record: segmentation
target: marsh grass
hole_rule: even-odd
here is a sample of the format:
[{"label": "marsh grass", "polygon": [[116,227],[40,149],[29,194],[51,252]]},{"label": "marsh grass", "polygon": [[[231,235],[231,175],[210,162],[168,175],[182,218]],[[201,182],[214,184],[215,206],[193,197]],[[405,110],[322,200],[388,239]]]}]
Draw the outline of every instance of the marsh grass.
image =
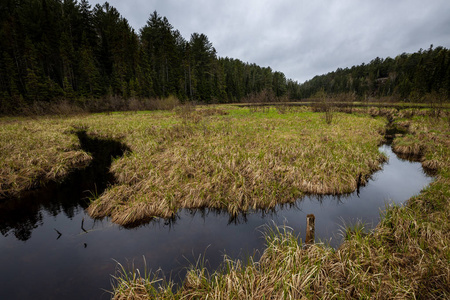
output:
[{"label": "marsh grass", "polygon": [[[183,286],[168,298],[173,299],[368,299],[447,299],[450,295],[450,251],[448,244],[450,237],[450,226],[447,219],[450,212],[449,197],[449,183],[448,178],[433,183],[420,195],[409,200],[408,205],[404,207],[393,205],[388,208],[376,230],[365,233],[361,224],[346,229],[347,239],[337,251],[320,244],[305,247],[294,232],[286,227],[268,229],[266,236],[266,247],[260,259],[246,262],[224,258],[223,268],[211,274],[203,268],[194,268],[189,270]],[[160,295],[165,298],[171,287],[165,288],[161,286]],[[159,296],[149,295],[146,299]]]},{"label": "marsh grass", "polygon": [[355,222],[357,223],[352,224],[348,224],[344,222],[343,223],[340,227],[339,233],[343,238],[345,240],[357,239],[361,239],[362,238],[368,234],[368,232],[366,228],[366,224],[365,224],[359,220]]},{"label": "marsh grass", "polygon": [[82,128],[90,135],[120,140],[130,148],[130,154],[114,160],[111,170],[118,182],[90,204],[89,213],[97,217],[111,216],[113,222],[125,225],[154,216],[171,217],[181,208],[222,208],[232,214],[261,207],[266,209],[284,202],[289,203],[306,193],[337,194],[355,191],[360,173],[363,183],[385,158],[376,148],[383,138],[385,121],[377,116],[393,117],[393,122],[407,122],[407,134],[394,140],[394,151],[419,154],[423,165],[436,170],[436,180],[419,195],[410,199],[404,207],[389,206],[376,229],[366,233],[359,227],[345,229],[347,239],[337,251],[320,244],[304,247],[296,234],[287,228],[278,228],[266,234],[266,248],[260,259],[249,258],[247,262],[225,259],[223,268],[211,274],[201,265],[192,265],[181,289],[175,290],[172,280],[160,281],[160,271],[140,273],[133,268],[130,272],[120,265],[114,280],[114,298],[119,299],[147,299],[151,298],[180,299],[216,298],[225,299],[349,298],[402,299],[450,299],[450,226],[448,219],[450,212],[450,132],[448,115],[435,118],[425,112],[415,111],[406,117],[397,111],[375,109],[370,112],[374,118],[365,115],[370,109],[355,111],[359,115],[335,114],[340,120],[327,125],[323,120],[323,113],[312,113],[304,109],[281,112],[275,108],[253,109],[224,107],[216,111],[210,107],[197,107],[188,114],[199,115],[198,122],[190,117],[180,117],[176,111],[137,112],[132,114],[118,113],[74,116],[66,118],[0,118],[1,197],[13,195],[51,180],[61,179],[74,168],[88,163],[92,158],[81,149],[74,128]]},{"label": "marsh grass", "polygon": [[408,134],[395,140],[393,144],[393,151],[407,157],[411,156],[422,162],[423,168],[434,173],[438,172],[440,169],[448,167],[450,163],[449,157],[450,139],[448,121],[445,117],[438,119],[427,116],[415,116],[410,122],[408,129]]},{"label": "marsh grass", "polygon": [[173,293],[174,287],[171,281],[166,281],[163,273],[160,269],[155,272],[147,270],[145,257],[143,257],[144,267],[144,274],[139,269],[135,267],[134,262],[130,265],[126,267],[116,261],[116,274],[112,277],[113,279],[114,293],[112,293],[112,299],[116,300],[131,299],[150,299],[158,297],[158,299],[173,299],[174,294]]},{"label": "marsh grass", "polygon": [[98,123],[90,122],[89,128],[92,133],[101,134],[113,130],[115,135],[123,136],[126,144],[131,148],[132,154],[114,162],[111,169],[117,180],[117,184],[109,189],[90,205],[88,212],[93,217],[110,216],[112,221],[125,226],[145,218],[158,217],[171,218],[182,208],[197,208],[226,209],[232,216],[253,209],[270,209],[281,203],[292,202],[306,193],[323,194],[337,194],[353,192],[357,187],[358,177],[361,173],[364,183],[386,158],[378,152],[377,145],[382,141],[383,120],[343,115],[338,123],[325,127],[318,114],[307,112],[292,112],[281,114],[274,108],[252,113],[249,109],[221,109],[181,107],[171,114],[149,114],[139,116],[148,120],[137,125],[137,121],[121,115],[112,116],[116,123],[97,118]]},{"label": "marsh grass", "polygon": [[78,139],[70,130],[70,126],[61,122],[59,118],[43,118],[36,120],[25,118],[11,119],[13,118],[2,118],[0,122],[0,198],[4,198],[14,196],[19,196],[21,192],[43,185],[50,181],[55,181],[63,179],[66,175],[74,169],[86,166],[91,161],[92,157],[81,149]]}]

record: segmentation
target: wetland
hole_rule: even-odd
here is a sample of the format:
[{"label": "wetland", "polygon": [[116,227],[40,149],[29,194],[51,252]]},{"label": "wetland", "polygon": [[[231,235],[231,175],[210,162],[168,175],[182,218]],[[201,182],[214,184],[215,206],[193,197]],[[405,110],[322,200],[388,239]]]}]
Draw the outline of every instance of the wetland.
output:
[{"label": "wetland", "polygon": [[[210,112],[185,112],[169,113],[93,116],[63,122],[46,119],[59,128],[54,130],[68,136],[74,136],[74,128],[83,128],[87,131],[78,131],[79,145],[75,142],[66,152],[76,151],[77,155],[89,156],[92,161],[91,166],[72,173],[60,184],[47,184],[42,188],[2,201],[1,248],[3,266],[2,293],[10,299],[27,297],[40,298],[107,299],[111,297],[111,274],[116,274],[117,262],[128,268],[155,272],[159,269],[176,284],[184,282],[192,267],[205,268],[211,274],[223,265],[225,255],[232,260],[258,259],[264,256],[268,241],[264,237],[269,227],[285,225],[295,231],[298,239],[303,241],[307,213],[316,214],[316,241],[337,249],[341,244],[347,228],[364,224],[364,232],[368,233],[377,226],[384,210],[392,206],[396,207],[418,193],[433,180],[422,171],[421,162],[411,162],[400,159],[393,153],[389,145],[376,146],[382,139],[382,119],[342,115],[330,126],[323,126],[319,114],[312,114],[304,110],[283,115],[270,110],[262,113],[232,108],[224,113]],[[156,165],[155,155],[159,155],[171,148],[170,156],[165,156],[166,177],[173,180],[163,181],[165,193],[173,191],[168,213],[163,210],[152,210],[149,215],[143,214],[138,225],[136,221],[123,223],[111,213],[92,219],[92,205],[110,193],[109,200],[115,201],[117,186],[131,186],[140,193],[149,178],[135,171],[133,181],[127,178],[129,171],[124,164],[140,170],[144,158]],[[189,198],[187,194],[178,191],[189,190],[198,196],[205,192],[195,179],[207,174],[216,181],[214,168],[223,170],[225,165],[234,178],[219,173],[218,181],[223,180],[222,190],[207,185],[226,196],[214,205],[194,204],[185,201],[175,202],[173,196]],[[309,146],[319,143],[331,152],[330,156],[320,146],[312,147],[323,167],[315,169],[308,164],[307,173],[295,173],[303,161],[298,157],[315,159],[312,153],[298,151],[293,142],[300,143]],[[355,129],[359,120],[366,123],[372,134],[365,145],[362,139],[367,132],[355,130],[355,135],[344,135],[339,131]],[[247,180],[254,185],[269,186],[272,193],[257,194],[265,203],[252,202],[256,197]],[[190,154],[200,160],[202,152],[214,157],[217,148],[219,152],[215,160],[198,165],[193,161],[185,163]],[[325,181],[330,172],[341,172],[346,184]],[[275,159],[284,169],[265,169],[263,164],[256,164],[256,159],[268,162]],[[207,139],[221,134],[230,137],[224,144]],[[240,196],[237,206],[232,206],[223,200]],[[308,182],[292,187],[295,178],[309,178]],[[349,158],[349,172],[337,163]],[[146,164],[146,175],[153,179],[152,165]],[[19,281],[27,281],[27,288],[18,289]],[[132,126],[122,127],[124,118],[128,122],[137,122]],[[98,154],[97,148],[110,149],[109,153]],[[357,188],[358,174],[365,184]],[[321,195],[308,196],[312,188]],[[96,168],[99,158],[108,158]],[[155,119],[166,127],[155,127]],[[202,147],[192,141],[200,138]],[[108,121],[98,125],[99,117]],[[227,147],[233,151],[224,151],[219,147]],[[126,196],[132,199],[137,197],[133,193]],[[162,164],[154,170],[165,170]],[[280,174],[293,180],[282,180]],[[234,149],[230,139],[238,145]],[[165,135],[177,137],[169,140]],[[273,185],[279,181],[286,185]],[[248,150],[245,156],[241,149]],[[184,156],[175,156],[180,151]],[[198,113],[200,120],[194,121]],[[289,145],[284,147],[280,140]],[[178,185],[170,186],[176,180]]]}]

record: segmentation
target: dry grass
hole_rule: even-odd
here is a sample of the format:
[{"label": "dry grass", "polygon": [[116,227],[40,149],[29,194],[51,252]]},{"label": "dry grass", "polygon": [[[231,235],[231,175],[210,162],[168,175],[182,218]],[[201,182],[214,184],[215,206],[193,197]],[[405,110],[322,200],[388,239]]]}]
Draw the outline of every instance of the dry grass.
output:
[{"label": "dry grass", "polygon": [[436,172],[450,164],[450,155],[448,155],[450,147],[450,136],[448,120],[444,118],[437,119],[418,115],[420,116],[415,116],[408,127],[409,134],[401,138],[395,139],[393,146],[393,151],[408,156],[414,156],[419,158],[422,162],[423,167],[431,171]]},{"label": "dry grass", "polygon": [[80,145],[78,139],[70,130],[70,126],[64,123],[58,118],[42,118],[38,120],[19,118],[21,119],[3,118],[0,122],[0,199],[11,196],[18,196],[22,191],[42,185],[49,181],[62,179],[73,169],[87,165],[91,159],[89,155],[80,149]]},{"label": "dry grass", "polygon": [[[438,121],[420,117],[411,121],[410,132],[417,142],[429,145],[423,149],[424,161],[437,161],[439,166],[436,180],[418,196],[411,198],[404,207],[394,206],[387,207],[381,222],[374,231],[364,234],[361,228],[347,229],[345,233],[346,240],[337,251],[321,245],[304,247],[295,234],[287,228],[272,228],[266,235],[267,246],[260,260],[244,264],[240,261],[224,260],[224,269],[211,274],[201,267],[193,267],[188,273],[183,287],[173,294],[170,285],[167,289],[164,284],[155,283],[147,285],[142,299],[158,298],[167,299],[414,299],[450,299],[450,223],[448,219],[450,212],[450,172],[448,138],[450,131],[445,119]],[[125,295],[123,290],[116,290],[115,296]],[[397,143],[411,139],[409,135],[397,141]],[[427,144],[430,139],[434,141],[433,146]],[[156,290],[161,291],[156,295],[151,293]]]},{"label": "dry grass", "polygon": [[20,192],[40,186],[49,181],[63,179],[73,169],[86,166],[93,158],[82,149],[75,131],[90,127],[90,133],[99,137],[111,138],[119,140],[141,126],[140,122],[145,122],[152,118],[152,122],[146,123],[145,131],[140,133],[146,135],[152,124],[162,125],[167,118],[169,123],[173,123],[173,113],[161,111],[154,114],[129,113],[109,114],[80,115],[68,117],[0,118],[0,199],[15,196],[20,196]]},{"label": "dry grass", "polygon": [[[169,281],[167,282],[162,280],[162,270],[158,270],[155,272],[147,271],[145,268],[142,275],[138,268],[134,268],[134,262],[131,266],[125,267],[119,263],[117,264],[116,276],[113,277],[115,281],[114,292],[112,295],[114,300],[127,300],[132,299],[136,300],[151,299],[156,297],[170,299],[174,297],[173,291],[173,283]],[[157,284],[164,285],[164,289],[157,287]],[[127,269],[130,269],[134,271],[128,272]],[[146,265],[145,260],[144,256],[144,265]]]},{"label": "dry grass", "polygon": [[124,136],[124,142],[132,149],[132,154],[115,161],[111,168],[117,180],[117,184],[109,189],[90,205],[88,211],[92,217],[110,216],[113,222],[127,226],[152,217],[170,218],[181,208],[201,208],[206,207],[226,210],[231,214],[262,208],[271,208],[280,203],[292,202],[306,193],[323,194],[340,194],[356,190],[358,177],[361,173],[364,182],[373,171],[378,169],[384,158],[376,149],[382,138],[384,120],[340,114],[340,119],[331,126],[325,124],[320,114],[305,112],[279,114],[275,109],[252,113],[247,109],[233,109],[223,110],[186,107],[181,107],[173,114],[143,114],[130,117],[120,114],[109,116],[110,120],[96,118],[95,122],[84,120],[92,133],[109,135],[112,130],[115,136]]}]

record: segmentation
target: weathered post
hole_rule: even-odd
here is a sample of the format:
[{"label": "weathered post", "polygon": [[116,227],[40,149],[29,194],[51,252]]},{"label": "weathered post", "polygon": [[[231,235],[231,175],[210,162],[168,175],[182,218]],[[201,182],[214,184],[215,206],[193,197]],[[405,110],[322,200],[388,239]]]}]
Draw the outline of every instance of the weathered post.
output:
[{"label": "weathered post", "polygon": [[359,198],[360,192],[360,187],[362,183],[362,173],[359,173],[359,176],[357,182],[357,195]]},{"label": "weathered post", "polygon": [[313,244],[315,239],[315,218],[314,214],[308,214],[307,216],[306,235],[305,243],[308,244]]}]

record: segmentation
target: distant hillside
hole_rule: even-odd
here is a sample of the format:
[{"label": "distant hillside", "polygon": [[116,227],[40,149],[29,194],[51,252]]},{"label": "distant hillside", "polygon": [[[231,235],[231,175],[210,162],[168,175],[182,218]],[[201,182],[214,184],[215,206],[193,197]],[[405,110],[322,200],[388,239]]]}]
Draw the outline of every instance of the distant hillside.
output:
[{"label": "distant hillside", "polygon": [[420,50],[416,53],[410,54],[403,53],[395,58],[375,58],[370,63],[343,69],[338,69],[325,75],[317,76],[301,85],[299,93],[301,98],[307,98],[312,96],[323,89],[327,94],[332,95],[345,94],[354,98],[381,97],[391,97],[397,100],[422,101],[425,96],[432,94],[436,97],[440,97],[448,101],[450,88],[450,51],[443,47],[436,47],[430,46],[428,50]]}]

